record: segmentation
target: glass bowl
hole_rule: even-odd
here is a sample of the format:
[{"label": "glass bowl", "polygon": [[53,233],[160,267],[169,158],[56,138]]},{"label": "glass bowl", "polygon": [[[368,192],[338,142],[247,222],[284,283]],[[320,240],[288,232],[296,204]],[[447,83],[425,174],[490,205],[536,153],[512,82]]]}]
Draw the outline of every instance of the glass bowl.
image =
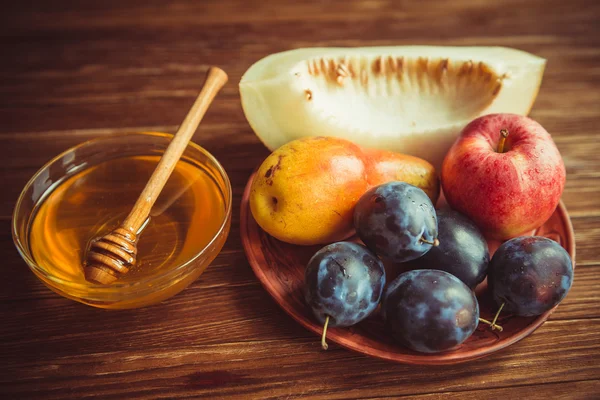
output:
[{"label": "glass bowl", "polygon": [[[143,159],[147,157],[158,160],[170,142],[173,135],[154,132],[143,132],[112,136],[91,140],[67,150],[50,161],[39,170],[25,186],[18,200],[13,214],[12,227],[13,240],[19,252],[32,271],[45,285],[62,296],[96,307],[111,309],[137,308],[160,302],[178,293],[198,278],[219,253],[229,235],[232,207],[232,189],[226,172],[216,159],[202,147],[190,142],[180,161],[206,175],[206,179],[214,183],[216,196],[222,197],[223,217],[214,222],[214,230],[207,232],[208,242],[193,244],[186,253],[192,255],[181,259],[177,258],[172,266],[154,271],[139,278],[119,280],[110,285],[93,284],[81,279],[70,278],[45,267],[37,261],[32,248],[32,225],[37,212],[50,194],[65,182],[79,179],[74,175],[110,160],[131,157]],[[126,188],[128,176],[126,171],[114,174],[116,191]],[[138,241],[144,241],[144,233]],[[52,257],[51,253],[43,257]]]}]

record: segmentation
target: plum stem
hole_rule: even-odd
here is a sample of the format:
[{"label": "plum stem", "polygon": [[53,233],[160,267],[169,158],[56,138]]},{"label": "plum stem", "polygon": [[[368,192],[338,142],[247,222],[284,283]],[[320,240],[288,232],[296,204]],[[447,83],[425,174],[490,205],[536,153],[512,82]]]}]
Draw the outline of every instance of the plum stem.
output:
[{"label": "plum stem", "polygon": [[497,152],[499,153],[503,153],[506,139],[508,137],[509,133],[507,129],[502,129],[500,130],[501,136],[498,145]]},{"label": "plum stem", "polygon": [[501,312],[505,304],[506,303],[502,303],[495,315],[492,321],[489,321],[485,319],[481,318],[479,318],[480,321],[488,325],[490,325],[492,330],[496,330],[496,329],[501,332],[502,332],[503,328],[500,325],[496,324],[496,323]]},{"label": "plum stem", "polygon": [[501,326],[494,323],[490,321],[483,318],[479,318],[479,321],[491,326],[492,330],[498,329],[497,330],[501,332],[502,332],[503,328]]},{"label": "plum stem", "polygon": [[438,246],[439,246],[440,243],[438,239],[436,237],[433,241],[429,241],[423,237],[421,237],[420,240],[423,243],[429,244],[435,247]]},{"label": "plum stem", "polygon": [[327,328],[329,323],[330,317],[331,316],[327,315],[326,318],[323,329],[322,337],[321,341],[321,345],[323,350],[327,350],[328,349],[328,345],[326,341],[326,336]]},{"label": "plum stem", "polygon": [[[499,308],[493,319],[492,324],[495,325],[496,325],[496,321],[497,321],[500,314],[500,313],[505,305],[504,301]],[[492,327],[493,330],[493,325]]]}]

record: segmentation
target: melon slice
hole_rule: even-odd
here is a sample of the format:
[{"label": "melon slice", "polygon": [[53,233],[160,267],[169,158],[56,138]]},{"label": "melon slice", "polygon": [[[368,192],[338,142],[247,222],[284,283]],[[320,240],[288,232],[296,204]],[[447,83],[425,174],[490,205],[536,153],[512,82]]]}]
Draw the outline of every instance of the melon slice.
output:
[{"label": "melon slice", "polygon": [[263,58],[250,67],[243,76],[239,85],[244,113],[255,133],[270,150],[300,137],[320,135],[342,137],[363,146],[401,152],[423,158],[439,166],[445,154],[463,127],[473,119],[481,115],[499,112],[527,115],[539,91],[546,60],[520,50],[498,47],[459,47],[405,46],[400,47],[330,48],[307,48],[277,53]]}]

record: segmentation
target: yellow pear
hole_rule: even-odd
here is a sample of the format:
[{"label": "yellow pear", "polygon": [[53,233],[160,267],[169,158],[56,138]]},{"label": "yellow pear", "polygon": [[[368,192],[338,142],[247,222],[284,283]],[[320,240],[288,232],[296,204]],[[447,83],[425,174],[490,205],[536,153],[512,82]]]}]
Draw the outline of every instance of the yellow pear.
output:
[{"label": "yellow pear", "polygon": [[435,170],[431,164],[415,157],[379,150],[367,150],[347,140],[330,137],[309,137],[289,142],[276,150],[266,158],[257,171],[252,183],[249,201],[252,215],[261,228],[279,240],[300,245],[310,245],[328,243],[345,239],[353,233],[353,213],[355,204],[369,188],[389,181],[400,180],[422,188],[435,203],[439,194],[439,184]]}]

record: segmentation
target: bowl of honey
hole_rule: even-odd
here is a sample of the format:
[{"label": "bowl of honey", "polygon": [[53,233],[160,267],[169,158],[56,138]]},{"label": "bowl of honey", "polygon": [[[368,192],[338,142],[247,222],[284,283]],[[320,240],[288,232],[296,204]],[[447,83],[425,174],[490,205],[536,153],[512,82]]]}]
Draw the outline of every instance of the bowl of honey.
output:
[{"label": "bowl of honey", "polygon": [[153,207],[147,220],[138,234],[137,263],[128,273],[110,285],[89,283],[84,277],[83,260],[91,240],[106,234],[118,226],[128,214],[150,177],[171,140],[170,133],[144,132],[112,136],[91,140],[74,147],[57,156],[40,169],[25,186],[16,204],[12,224],[13,239],[19,252],[34,274],[49,288],[63,296],[92,306],[109,309],[137,308],[160,302],[178,293],[198,278],[217,256],[226,241],[230,228],[232,204],[232,190],[226,171],[209,152],[194,143],[189,143]]}]

